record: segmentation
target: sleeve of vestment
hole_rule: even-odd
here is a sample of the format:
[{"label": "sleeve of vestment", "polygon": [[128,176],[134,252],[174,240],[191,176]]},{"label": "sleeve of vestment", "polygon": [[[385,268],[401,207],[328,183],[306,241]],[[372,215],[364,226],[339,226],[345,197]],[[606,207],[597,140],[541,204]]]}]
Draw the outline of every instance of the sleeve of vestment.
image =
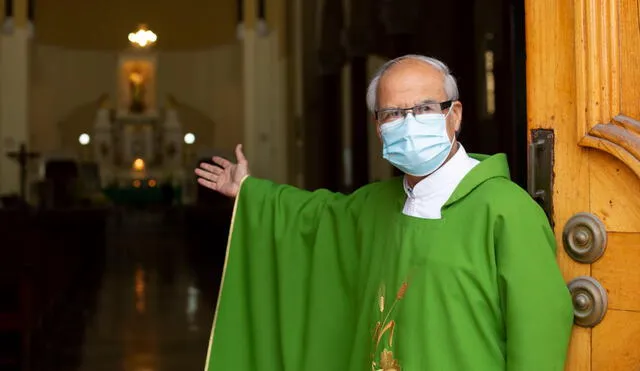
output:
[{"label": "sleeve of vestment", "polygon": [[539,206],[522,191],[505,201],[505,206],[496,219],[494,233],[499,284],[506,336],[507,371],[563,371],[573,320],[573,314],[571,298],[556,261],[556,247],[554,235],[545,215]]},{"label": "sleeve of vestment", "polygon": [[[250,177],[243,182],[235,205],[218,305],[215,316],[207,360],[207,370],[299,370],[305,356],[305,340],[310,332],[323,336],[340,339],[352,319],[353,283],[358,256],[354,224],[362,198],[355,195],[348,196],[323,190],[311,192]],[[328,353],[344,351],[339,341],[328,343],[336,349],[327,349]],[[323,300],[332,305],[322,308],[316,304]]]}]

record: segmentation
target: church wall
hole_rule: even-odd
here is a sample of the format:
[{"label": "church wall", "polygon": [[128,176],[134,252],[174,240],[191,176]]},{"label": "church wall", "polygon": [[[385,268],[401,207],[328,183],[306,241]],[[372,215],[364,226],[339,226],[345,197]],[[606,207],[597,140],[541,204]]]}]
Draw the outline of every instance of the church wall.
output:
[{"label": "church wall", "polygon": [[129,32],[134,32],[140,24],[145,24],[158,35],[157,49],[166,50],[189,50],[209,48],[234,42],[237,16],[236,11],[236,0],[187,0],[183,1],[165,0],[141,1],[119,0],[42,0],[36,2],[35,16],[36,20],[36,39],[39,44],[59,46],[76,49],[87,49],[118,50],[128,46],[127,36]]},{"label": "church wall", "polygon": [[[30,123],[31,129],[31,144],[34,149],[41,151],[60,150],[63,143],[68,141],[63,140],[64,136],[71,136],[73,142],[77,142],[77,137],[80,133],[89,131],[93,123],[99,97],[104,94],[114,96],[116,88],[116,76],[117,56],[115,52],[103,51],[76,50],[35,44],[32,46]],[[66,128],[78,129],[79,133],[71,132],[60,132],[61,124]],[[69,120],[75,121],[68,125]]]},{"label": "church wall", "polygon": [[243,139],[244,115],[243,111],[242,50],[240,42],[201,51],[185,52],[168,52],[160,53],[158,75],[158,96],[163,98],[167,94],[173,94],[178,101],[200,111],[215,123],[213,138],[209,138],[209,143],[217,148],[226,152],[233,149],[237,143],[241,143]]},{"label": "church wall", "polygon": [[[118,54],[114,51],[104,50],[82,50],[35,44],[32,51],[31,92],[30,112],[32,148],[39,151],[55,151],[66,150],[77,153],[80,149],[77,139],[80,132],[91,132],[99,98],[104,94],[108,94],[112,105],[116,103]],[[186,131],[193,131],[196,135],[196,149],[214,147],[227,152],[243,138],[242,51],[239,42],[200,50],[182,51],[159,51],[156,80],[158,103],[162,108],[169,93],[188,109],[184,110]],[[212,120],[216,126],[210,129]],[[198,131],[205,133],[198,137]]]}]

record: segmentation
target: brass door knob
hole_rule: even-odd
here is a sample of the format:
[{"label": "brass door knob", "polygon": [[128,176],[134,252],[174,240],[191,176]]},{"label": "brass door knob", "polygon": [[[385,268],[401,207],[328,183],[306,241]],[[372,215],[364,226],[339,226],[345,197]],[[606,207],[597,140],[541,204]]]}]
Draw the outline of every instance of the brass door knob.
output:
[{"label": "brass door knob", "polygon": [[584,327],[593,327],[600,323],[607,312],[608,302],[607,292],[598,281],[591,277],[585,276],[581,276],[572,280],[568,285],[572,298],[574,310],[574,323],[579,326]]},{"label": "brass door knob", "polygon": [[586,264],[590,264],[598,260],[604,254],[607,244],[607,236],[606,229],[603,222],[595,215],[588,213],[578,213],[571,218],[564,227],[563,234],[563,245],[566,252],[573,260]]}]

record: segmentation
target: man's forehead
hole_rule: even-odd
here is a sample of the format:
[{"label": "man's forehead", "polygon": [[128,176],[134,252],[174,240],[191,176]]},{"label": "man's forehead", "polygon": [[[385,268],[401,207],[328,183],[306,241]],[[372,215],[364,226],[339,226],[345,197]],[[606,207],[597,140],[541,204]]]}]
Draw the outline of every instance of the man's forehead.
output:
[{"label": "man's forehead", "polygon": [[378,93],[379,103],[383,106],[411,106],[423,103],[432,103],[439,102],[446,98],[446,93],[444,87],[444,76],[441,71],[426,63],[419,61],[402,61],[391,67],[381,78]]},{"label": "man's forehead", "polygon": [[407,59],[398,62],[387,69],[383,75],[383,79],[385,76],[391,78],[400,75],[410,74],[417,75],[421,75],[425,78],[443,79],[444,77],[443,72],[434,66],[423,61],[412,59]]},{"label": "man's forehead", "polygon": [[434,93],[444,88],[444,76],[442,72],[429,64],[419,61],[402,61],[387,70],[382,76],[380,82],[380,87],[386,88],[390,88],[394,90],[406,90],[417,89],[434,91]]}]

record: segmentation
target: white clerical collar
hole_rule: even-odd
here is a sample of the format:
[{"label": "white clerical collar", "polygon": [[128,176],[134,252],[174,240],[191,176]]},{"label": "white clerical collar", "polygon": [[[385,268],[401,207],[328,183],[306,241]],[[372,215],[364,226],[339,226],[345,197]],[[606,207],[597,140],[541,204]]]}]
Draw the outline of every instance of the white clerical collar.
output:
[{"label": "white clerical collar", "polygon": [[462,145],[459,144],[457,152],[443,165],[437,170],[419,182],[411,189],[407,182],[406,176],[403,183],[405,191],[409,198],[429,198],[435,195],[442,194],[447,194],[450,196],[454,190],[467,173],[479,162],[469,157]]}]

